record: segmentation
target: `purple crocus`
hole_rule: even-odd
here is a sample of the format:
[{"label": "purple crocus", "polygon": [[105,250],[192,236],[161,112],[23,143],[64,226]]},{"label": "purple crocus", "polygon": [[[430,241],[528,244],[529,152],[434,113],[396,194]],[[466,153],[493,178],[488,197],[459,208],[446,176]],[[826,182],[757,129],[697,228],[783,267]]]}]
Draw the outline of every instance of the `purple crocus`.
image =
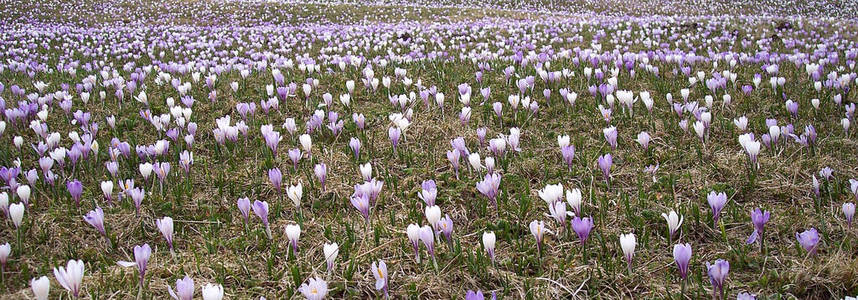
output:
[{"label": "purple crocus", "polygon": [[323,163],[319,163],[314,166],[314,173],[315,175],[318,179],[320,183],[322,191],[325,191],[326,189],[327,169],[328,171],[327,165]]},{"label": "purple crocus", "polygon": [[448,244],[452,245],[452,240],[453,222],[449,215],[445,214],[445,217],[441,218],[437,224],[438,230],[445,238]]},{"label": "purple crocus", "polygon": [[604,179],[606,182],[606,184],[610,185],[611,169],[613,163],[613,159],[612,155],[609,153],[599,157],[597,162],[600,169],[601,169]]},{"label": "purple crocus", "polygon": [[401,135],[401,130],[397,127],[390,127],[388,130],[388,134],[390,141],[391,141],[394,153],[396,153],[399,142]]},{"label": "purple crocus", "polygon": [[175,300],[192,300],[194,295],[194,281],[190,277],[186,275],[183,279],[176,280],[176,287],[175,291],[168,285],[168,291],[171,297]]},{"label": "purple crocus", "polygon": [[755,210],[751,212],[751,220],[754,227],[754,231],[749,237],[746,242],[747,244],[751,244],[755,242],[760,237],[762,247],[763,240],[764,226],[768,221],[770,217],[770,211],[761,211],[758,207]]},{"label": "purple crocus", "polygon": [[365,194],[355,195],[350,198],[351,203],[361,214],[364,218],[368,225],[370,221],[369,216],[370,205],[369,200],[369,196]]},{"label": "purple crocus", "polygon": [[250,204],[249,198],[245,197],[237,200],[237,206],[244,220],[245,224],[247,224],[251,207],[251,202]]},{"label": "purple crocus", "polygon": [[427,206],[435,206],[435,201],[437,197],[437,187],[435,181],[430,179],[431,180],[426,180],[421,183],[421,190],[418,194],[418,197],[424,201]]},{"label": "purple crocus", "polygon": [[688,272],[689,264],[692,254],[692,249],[689,243],[679,244],[674,245],[673,254],[674,258],[682,280],[686,279]]},{"label": "purple crocus", "polygon": [[281,193],[282,183],[282,173],[280,169],[278,168],[273,168],[269,170],[268,171],[268,178],[270,182],[275,189],[278,193],[278,194]]},{"label": "purple crocus", "polygon": [[75,203],[76,206],[79,206],[83,190],[83,188],[82,184],[79,180],[75,179],[67,182],[67,189],[72,198]]},{"label": "purple crocus", "polygon": [[810,228],[810,229],[800,233],[795,234],[796,238],[801,246],[813,256],[816,255],[819,240],[819,236],[818,231],[814,228]]},{"label": "purple crocus", "polygon": [[723,299],[724,283],[728,275],[729,271],[729,262],[722,259],[718,259],[712,265],[708,262],[706,263],[707,271],[711,283],[713,287],[713,296],[721,295],[721,299]]},{"label": "purple crocus", "polygon": [[263,201],[255,200],[252,206],[253,211],[260,219],[265,227],[266,234],[270,240],[272,237],[268,219],[269,206],[267,201]]},{"label": "purple crocus", "polygon": [[574,145],[567,145],[562,147],[561,148],[561,152],[563,160],[566,164],[570,172],[572,171],[572,167],[575,154],[575,149]]},{"label": "purple crocus", "polygon": [[355,138],[351,138],[349,142],[349,146],[353,152],[356,160],[358,159],[360,154],[361,142],[359,139]]},{"label": "purple crocus", "polygon": [[459,168],[460,156],[459,152],[454,150],[452,151],[448,150],[446,153],[447,158],[450,162],[455,172],[456,178],[459,179]]},{"label": "purple crocus", "polygon": [[96,207],[94,210],[90,211],[84,216],[84,220],[96,229],[103,235],[106,236],[106,230],[104,226],[104,212],[100,207]]},{"label": "purple crocus", "polygon": [[302,154],[301,150],[297,148],[293,148],[288,151],[288,155],[291,160],[293,163],[293,168],[296,169],[299,162],[302,156]]},{"label": "purple crocus", "polygon": [[376,281],[375,286],[376,290],[383,290],[385,298],[389,299],[388,286],[389,279],[388,276],[388,271],[387,266],[383,260],[379,260],[378,263],[373,262],[371,266],[371,270],[374,276]]},{"label": "purple crocus", "polygon": [[484,179],[476,184],[478,191],[488,198],[492,203],[496,211],[498,207],[497,204],[497,197],[499,193],[499,187],[501,180],[501,175],[494,173],[492,174],[486,174]]},{"label": "purple crocus", "polygon": [[577,216],[571,220],[571,225],[573,230],[577,235],[582,244],[585,245],[591,231],[594,226],[594,224],[591,217],[587,217],[581,218]]},{"label": "purple crocus", "polygon": [[709,205],[712,210],[713,222],[713,228],[717,225],[722,209],[724,208],[727,202],[727,198],[726,194],[722,192],[717,194],[715,191],[711,191],[707,197],[707,201]]},{"label": "purple crocus", "polygon": [[432,257],[433,264],[437,270],[437,264],[435,256],[434,233],[434,231],[430,225],[424,225],[420,230],[419,238],[427,249],[428,254]]},{"label": "purple crocus", "polygon": [[150,258],[152,252],[151,247],[147,244],[141,245],[143,246],[138,245],[134,247],[133,251],[134,251],[135,262],[125,261],[119,261],[118,264],[124,267],[129,267],[136,266],[138,270],[140,287],[142,288],[144,285],[144,278],[147,267],[148,262]]}]

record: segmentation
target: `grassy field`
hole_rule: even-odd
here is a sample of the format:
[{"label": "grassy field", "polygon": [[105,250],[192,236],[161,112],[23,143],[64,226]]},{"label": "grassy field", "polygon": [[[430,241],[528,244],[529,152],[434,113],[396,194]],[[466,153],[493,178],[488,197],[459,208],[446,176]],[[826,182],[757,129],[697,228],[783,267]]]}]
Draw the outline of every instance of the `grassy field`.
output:
[{"label": "grassy field", "polygon": [[[79,299],[166,299],[179,278],[194,278],[196,298],[215,299],[201,290],[205,284],[221,285],[226,299],[313,299],[300,287],[314,277],[325,281],[327,298],[384,298],[373,263],[385,262],[388,296],[395,299],[464,299],[467,292],[480,290],[499,299],[614,298],[674,299],[735,298],[751,294],[760,299],[837,299],[858,294],[857,233],[847,207],[858,198],[858,143],[854,130],[856,35],[854,4],[821,1],[745,2],[645,1],[612,5],[590,1],[499,1],[423,3],[375,2],[297,3],[238,1],[109,2],[43,0],[2,2],[0,37],[0,167],[2,209],[27,201],[20,224],[7,212],[0,227],[0,243],[10,243],[11,253],[2,270],[2,299],[34,299],[31,279],[48,276],[51,299],[72,297],[56,278],[54,269],[79,258],[85,265]],[[118,261],[135,261],[134,246],[146,244],[152,249],[141,285],[137,266],[123,267]],[[254,209],[244,219],[237,201],[266,201],[269,233]],[[730,263],[722,292],[715,288],[707,265],[721,259]],[[674,246],[687,243],[693,248],[686,279],[678,272]],[[418,245],[418,262],[407,231],[410,224],[436,226]],[[356,207],[368,179],[382,187],[375,198],[368,192],[369,212],[367,220]],[[751,214],[757,207],[772,214],[754,243],[745,242],[755,229]],[[489,172],[501,178],[495,206],[480,188]],[[427,179],[437,184],[437,212],[420,197]],[[762,150],[753,163],[741,141],[748,132]],[[625,258],[620,236],[631,232],[635,238],[632,263]],[[95,208],[103,209],[104,234],[84,219]],[[173,218],[172,243],[168,243],[155,220]],[[450,239],[433,223],[443,215],[454,224]],[[130,179],[144,196],[138,209],[124,183]],[[587,216],[594,225],[585,240],[574,223]],[[673,235],[663,215],[673,211],[683,219]],[[723,192],[727,203],[714,215],[709,197]],[[296,223],[301,229],[295,252],[285,228]],[[796,234],[813,228],[819,242],[802,244]],[[330,271],[324,250],[327,242],[339,245]],[[169,171],[144,176],[142,169],[169,162]],[[67,183],[79,181],[83,191],[77,205]],[[497,237],[491,259],[483,236],[490,231]],[[606,178],[598,160],[608,153],[613,159]],[[574,146],[574,157],[567,162],[559,144]],[[279,189],[268,176],[274,168],[283,175]],[[555,184],[563,185],[558,198],[547,196]],[[651,137],[646,148],[639,142],[642,131]],[[580,190],[580,205],[566,191]],[[349,145],[360,141],[359,156]],[[454,165],[448,157],[462,152]],[[735,125],[745,116],[746,129]],[[265,137],[278,141],[272,149]]]}]

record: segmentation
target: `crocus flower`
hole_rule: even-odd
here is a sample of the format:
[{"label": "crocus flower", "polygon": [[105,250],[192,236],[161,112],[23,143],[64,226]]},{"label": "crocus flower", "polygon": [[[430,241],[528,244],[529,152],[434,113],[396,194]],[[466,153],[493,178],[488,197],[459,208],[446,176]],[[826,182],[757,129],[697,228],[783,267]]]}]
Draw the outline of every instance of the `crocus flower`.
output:
[{"label": "crocus flower", "polygon": [[448,150],[446,153],[447,158],[450,162],[455,172],[457,180],[458,178],[459,180],[459,166],[460,156],[459,152],[454,150],[452,151]]},{"label": "crocus flower", "polygon": [[712,265],[708,262],[706,263],[707,271],[711,283],[713,287],[713,295],[723,295],[723,291],[724,283],[729,272],[729,262],[722,259],[718,259]]},{"label": "crocus flower", "polygon": [[692,249],[689,243],[679,244],[674,245],[673,253],[674,259],[680,274],[681,279],[685,280],[688,273],[689,262],[691,258],[692,254]]},{"label": "crocus flower", "polygon": [[369,216],[370,205],[369,200],[369,195],[361,194],[363,195],[355,195],[350,197],[350,201],[353,206],[359,211],[364,218],[368,225],[370,221]]},{"label": "crocus flower", "polygon": [[712,210],[714,227],[717,223],[721,212],[727,202],[727,198],[726,194],[722,192],[717,194],[715,191],[711,191],[707,197],[707,201],[709,205]]},{"label": "crocus flower", "polygon": [[141,245],[143,246],[138,245],[134,247],[134,254],[135,260],[134,262],[126,261],[120,261],[116,263],[119,265],[125,267],[129,267],[136,266],[138,270],[139,278],[139,283],[141,288],[143,287],[144,279],[145,274],[148,262],[152,252],[151,247],[147,244]]},{"label": "crocus flower", "polygon": [[263,201],[255,200],[252,206],[253,211],[260,219],[265,227],[265,230],[268,237],[270,240],[272,238],[271,231],[269,226],[268,217],[269,206],[267,201]]},{"label": "crocus flower", "polygon": [[106,231],[104,225],[104,211],[99,207],[95,207],[97,208],[89,212],[84,216],[84,220],[96,229],[103,235],[106,236]]},{"label": "crocus flower", "polygon": [[385,298],[389,299],[388,288],[388,281],[389,283],[388,275],[388,271],[387,266],[384,261],[380,260],[377,262],[379,263],[373,262],[371,266],[371,270],[376,280],[375,286],[376,290],[384,290]]},{"label": "crocus flower", "polygon": [[4,271],[10,255],[11,253],[11,247],[9,243],[5,243],[5,244],[0,245],[0,272]]},{"label": "crocus flower", "polygon": [[610,185],[611,169],[613,162],[613,156],[609,153],[599,157],[597,161],[599,167],[602,171],[603,176],[606,184]]},{"label": "crocus flower", "polygon": [[314,173],[315,175],[319,181],[323,192],[324,191],[326,190],[327,169],[328,171],[327,165],[323,163],[319,163],[314,166]]},{"label": "crocus flower", "polygon": [[127,194],[130,196],[135,206],[135,210],[137,215],[139,215],[140,209],[141,206],[145,196],[145,190],[144,190],[140,188],[135,188],[128,190]]},{"label": "crocus flower", "polygon": [[328,272],[333,271],[334,263],[338,255],[339,249],[338,244],[334,242],[335,243],[325,243],[323,246],[323,251],[325,258]]},{"label": "crocus flower", "polygon": [[634,255],[636,244],[636,236],[632,233],[627,234],[622,234],[619,239],[622,251],[627,262],[629,272],[631,272],[632,260]]},{"label": "crocus flower", "polygon": [[437,197],[437,188],[434,180],[430,179],[422,182],[421,186],[421,190],[418,194],[418,197],[428,206],[435,206],[435,201]]},{"label": "crocus flower", "polygon": [[301,233],[301,228],[299,225],[295,224],[290,224],[285,226],[285,232],[289,240],[292,247],[294,253],[297,253],[298,249],[298,243]]},{"label": "crocus flower", "polygon": [[583,201],[581,190],[577,188],[575,188],[566,191],[566,200],[573,211],[574,211],[575,215],[581,215],[581,205]]},{"label": "crocus flower", "polygon": [[476,184],[476,188],[485,196],[489,199],[497,211],[497,197],[499,193],[499,185],[501,181],[501,175],[497,174],[486,174],[484,179]]},{"label": "crocus flower", "polygon": [[61,266],[53,269],[54,276],[61,286],[71,293],[74,297],[78,297],[81,289],[85,268],[84,263],[80,260],[69,260],[65,268]]},{"label": "crocus flower", "polygon": [[678,215],[675,211],[671,210],[670,214],[662,213],[663,218],[665,219],[668,224],[669,232],[669,237],[672,241],[672,239],[675,234],[679,229],[684,219],[683,217]]},{"label": "crocus flower", "polygon": [[484,294],[481,292],[483,291],[477,291],[475,292],[471,290],[468,290],[465,297],[465,300],[484,300]]},{"label": "crocus flower", "polygon": [[194,281],[190,277],[186,275],[183,279],[176,280],[176,286],[175,291],[168,284],[168,291],[171,297],[175,300],[193,300],[194,290]]},{"label": "crocus flower", "polygon": [[69,193],[77,206],[79,206],[83,190],[83,187],[81,182],[76,179],[74,180],[68,181],[66,185]]},{"label": "crocus flower", "polygon": [[105,199],[108,203],[112,203],[112,194],[113,188],[114,186],[112,181],[104,181],[99,184],[103,193]]},{"label": "crocus flower", "polygon": [[603,133],[606,140],[610,146],[612,150],[616,150],[617,144],[617,140],[618,132],[616,128],[617,127],[612,126],[611,127],[605,128],[603,129]]},{"label": "crocus flower", "polygon": [[18,196],[24,204],[25,206],[29,206],[29,199],[31,195],[31,188],[27,185],[20,185],[16,190],[16,192]]},{"label": "crocus flower", "polygon": [[298,164],[302,156],[302,153],[300,149],[295,148],[288,150],[288,155],[291,160],[293,163],[293,169],[297,169]]},{"label": "crocus flower", "polygon": [[594,226],[592,218],[588,217],[581,218],[577,216],[571,220],[571,224],[572,228],[576,233],[580,240],[583,246],[585,245],[591,231]]},{"label": "crocus flower", "polygon": [[237,206],[244,220],[245,224],[248,222],[249,216],[249,212],[251,208],[251,204],[249,200],[249,198],[245,197],[243,198],[239,198],[237,201]]},{"label": "crocus flower", "polygon": [[20,227],[22,223],[25,210],[25,206],[23,204],[19,203],[14,203],[16,204],[11,204],[9,207],[9,216],[16,228],[20,228]]},{"label": "crocus flower", "polygon": [[439,232],[443,235],[449,244],[452,245],[452,241],[451,237],[453,229],[453,222],[451,218],[447,215],[445,213],[445,217],[440,219],[440,220],[437,224],[437,228]]},{"label": "crocus flower", "polygon": [[325,298],[327,294],[328,290],[327,282],[320,278],[314,277],[315,278],[310,278],[308,283],[302,284],[298,289],[307,300],[320,300]]},{"label": "crocus flower", "polygon": [[555,185],[547,185],[542,189],[538,191],[538,196],[548,204],[551,205],[556,202],[562,201],[564,188],[560,183]]},{"label": "crocus flower", "polygon": [[810,228],[810,229],[800,233],[795,234],[796,238],[801,246],[812,255],[816,255],[819,240],[819,236],[818,231],[814,228]]},{"label": "crocus flower", "polygon": [[492,262],[493,264],[495,261],[495,250],[496,236],[494,232],[484,232],[482,236],[482,238],[483,246]]},{"label": "crocus flower", "polygon": [[574,145],[569,145],[561,147],[561,153],[563,160],[566,164],[570,172],[572,171],[572,166],[575,154],[575,149]]},{"label": "crocus flower", "polygon": [[420,260],[419,248],[420,231],[421,227],[416,224],[409,224],[406,229],[406,233],[414,251],[415,255],[415,259],[419,265],[421,258]]},{"label": "crocus flower", "polygon": [[300,181],[298,184],[293,186],[289,186],[287,189],[287,194],[288,198],[292,201],[294,206],[299,209],[300,209],[301,202],[303,193],[303,189],[302,184]]},{"label": "crocus flower", "polygon": [[388,131],[388,135],[390,140],[391,141],[394,153],[396,153],[400,138],[401,134],[401,129],[397,127],[390,127]]},{"label": "crocus flower", "polygon": [[750,294],[746,292],[742,292],[738,294],[736,299],[739,300],[756,300],[756,296],[752,294]]},{"label": "crocus flower", "polygon": [[849,228],[851,228],[852,221],[855,213],[855,204],[853,203],[844,203],[842,206],[842,211],[846,219],[848,229]]},{"label": "crocus flower", "polygon": [[222,300],[224,295],[223,286],[219,284],[206,284],[202,289],[202,294],[203,300]]},{"label": "crocus flower", "polygon": [[746,242],[747,244],[751,244],[755,242],[757,238],[760,238],[762,243],[765,223],[766,224],[770,217],[770,211],[761,211],[758,207],[755,210],[751,212],[751,218],[754,229],[753,233],[749,237]]},{"label": "crocus flower", "polygon": [[172,254],[173,250],[173,218],[166,216],[161,219],[156,219],[156,225],[157,227],[164,237]]},{"label": "crocus flower", "polygon": [[648,150],[648,147],[651,140],[651,136],[645,131],[639,133],[636,140],[640,145],[643,149],[644,151]]},{"label": "crocus flower", "polygon": [[43,276],[37,279],[33,278],[30,283],[32,290],[36,300],[48,300],[50,289],[50,281],[47,276]]},{"label": "crocus flower", "polygon": [[279,193],[281,192],[282,182],[282,173],[280,169],[278,168],[273,168],[269,170],[268,171],[268,177],[270,182],[277,192]]},{"label": "crocus flower", "polygon": [[359,159],[360,154],[361,142],[359,139],[355,138],[351,138],[349,142],[349,146],[353,152],[356,160]]},{"label": "crocus flower", "polygon": [[535,220],[530,223],[529,228],[531,233],[536,240],[537,248],[539,254],[541,257],[541,248],[544,235],[546,231],[544,224],[544,222]]},{"label": "crocus flower", "polygon": [[435,260],[434,235],[434,231],[432,227],[427,225],[420,228],[420,232],[419,237],[422,242],[427,249],[428,255],[433,258],[433,263],[437,269],[437,264]]}]

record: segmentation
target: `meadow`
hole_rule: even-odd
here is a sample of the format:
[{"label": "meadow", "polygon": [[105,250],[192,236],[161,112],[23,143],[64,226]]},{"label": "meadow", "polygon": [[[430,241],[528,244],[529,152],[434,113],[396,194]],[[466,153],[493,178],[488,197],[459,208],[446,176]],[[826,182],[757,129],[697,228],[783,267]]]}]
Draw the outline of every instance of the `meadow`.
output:
[{"label": "meadow", "polygon": [[7,0],[0,3],[0,289],[0,299],[682,299],[840,299],[858,296],[858,230],[853,220],[858,192],[858,142],[855,124],[858,46],[858,2],[821,0],[745,1],[650,0],[302,1],[184,1]]}]

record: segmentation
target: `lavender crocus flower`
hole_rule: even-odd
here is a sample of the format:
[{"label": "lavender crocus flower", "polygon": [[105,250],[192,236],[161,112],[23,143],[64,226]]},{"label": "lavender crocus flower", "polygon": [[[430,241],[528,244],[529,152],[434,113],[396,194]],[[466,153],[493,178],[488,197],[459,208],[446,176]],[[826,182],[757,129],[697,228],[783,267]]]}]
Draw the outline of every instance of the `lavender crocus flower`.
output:
[{"label": "lavender crocus flower", "polygon": [[323,163],[319,163],[314,166],[314,173],[320,182],[321,187],[323,192],[324,190],[325,192],[326,188],[327,170],[328,170],[327,165]]},{"label": "lavender crocus flower", "polygon": [[455,172],[456,178],[459,179],[459,168],[460,156],[459,152],[454,150],[452,151],[448,150],[446,153],[447,158],[450,162]]},{"label": "lavender crocus flower", "polygon": [[561,147],[561,151],[562,157],[568,168],[570,172],[572,171],[572,167],[575,154],[575,149],[574,145],[569,145]]},{"label": "lavender crocus flower", "polygon": [[237,200],[237,206],[244,220],[245,224],[247,224],[249,217],[249,213],[251,208],[251,204],[249,200],[249,198],[245,197]]},{"label": "lavender crocus flower", "polygon": [[706,263],[707,271],[711,283],[713,287],[713,295],[721,295],[723,300],[724,284],[729,272],[729,262],[722,259],[718,259],[712,265],[708,262]]},{"label": "lavender crocus flower", "polygon": [[675,261],[680,274],[681,279],[685,280],[688,274],[689,262],[691,258],[692,254],[692,249],[690,243],[684,244],[678,244],[674,245],[673,254]]},{"label": "lavender crocus flower", "polygon": [[722,192],[717,194],[715,191],[711,191],[707,197],[707,201],[709,205],[712,210],[713,222],[713,228],[717,225],[722,209],[724,208],[727,202],[727,198],[726,194]]},{"label": "lavender crocus flower", "polygon": [[394,153],[396,153],[399,142],[401,135],[401,130],[397,127],[390,127],[388,130],[388,134],[390,141],[391,141]]},{"label": "lavender crocus flower", "polygon": [[67,183],[67,189],[72,198],[75,203],[76,206],[79,206],[83,190],[83,187],[81,182],[76,179],[75,180],[69,181]]},{"label": "lavender crocus flower", "polygon": [[152,252],[151,247],[147,244],[141,245],[143,246],[138,245],[134,247],[133,252],[134,252],[135,262],[125,261],[119,261],[118,264],[124,267],[129,267],[136,266],[138,270],[140,287],[142,288],[144,283],[144,278],[147,267],[148,262]]},{"label": "lavender crocus flower", "polygon": [[501,175],[497,174],[486,174],[484,179],[476,184],[476,188],[485,196],[491,201],[496,211],[498,207],[497,204],[497,197],[499,193],[499,185],[501,181]]},{"label": "lavender crocus flower", "polygon": [[359,159],[361,145],[361,141],[359,139],[355,138],[351,138],[349,142],[349,146],[353,152],[356,160]]},{"label": "lavender crocus flower", "polygon": [[428,206],[435,206],[435,201],[437,197],[437,188],[434,180],[430,180],[426,180],[421,183],[421,191],[418,193],[418,197]]},{"label": "lavender crocus flower", "polygon": [[171,297],[175,300],[193,300],[194,292],[194,281],[190,277],[186,275],[183,279],[176,280],[176,287],[175,292],[168,284],[168,291]]},{"label": "lavender crocus flower", "polygon": [[270,240],[272,237],[268,219],[269,206],[267,201],[263,201],[255,200],[252,206],[253,211],[260,219],[265,227],[266,234]]},{"label": "lavender crocus flower", "polygon": [[106,236],[106,230],[104,226],[104,212],[100,207],[96,207],[95,209],[89,212],[84,216],[84,220],[96,229],[104,236]]},{"label": "lavender crocus flower", "polygon": [[814,228],[810,228],[810,229],[800,233],[795,234],[796,238],[801,246],[813,256],[816,255],[819,240],[819,236],[818,231]]},{"label": "lavender crocus flower", "polygon": [[364,194],[359,195],[355,195],[350,198],[351,203],[361,214],[364,218],[368,225],[370,221],[369,216],[370,205],[369,200],[369,196]]},{"label": "lavender crocus flower", "polygon": [[437,224],[438,230],[445,238],[448,244],[452,245],[452,240],[453,222],[449,215],[445,214],[445,217],[440,219]]},{"label": "lavender crocus flower", "polygon": [[577,235],[582,244],[585,245],[591,231],[594,226],[592,218],[588,217],[581,218],[577,216],[571,220],[571,225],[573,230]]},{"label": "lavender crocus flower", "polygon": [[435,256],[434,232],[434,231],[430,225],[424,225],[420,230],[419,238],[427,249],[427,253],[429,254],[433,261],[433,265],[437,268],[437,264]]},{"label": "lavender crocus flower", "polygon": [[164,237],[172,254],[174,255],[173,244],[173,234],[174,230],[173,219],[170,217],[166,216],[161,219],[156,219],[156,226]]},{"label": "lavender crocus flower", "polygon": [[758,208],[751,212],[751,218],[754,229],[753,233],[749,237],[746,242],[747,244],[751,244],[755,242],[759,237],[762,244],[763,240],[764,226],[768,221],[770,217],[770,211],[762,211]]},{"label": "lavender crocus flower", "polygon": [[301,150],[297,148],[293,148],[288,151],[288,155],[291,160],[293,163],[293,168],[297,170],[297,166],[302,156],[302,154]]},{"label": "lavender crocus flower", "polygon": [[270,182],[275,189],[278,193],[278,194],[281,193],[282,185],[282,173],[280,169],[278,168],[273,168],[269,170],[268,171],[268,178]]},{"label": "lavender crocus flower", "polygon": [[610,185],[611,169],[613,162],[613,156],[609,153],[599,157],[597,161],[598,165],[602,172],[606,184]]}]

